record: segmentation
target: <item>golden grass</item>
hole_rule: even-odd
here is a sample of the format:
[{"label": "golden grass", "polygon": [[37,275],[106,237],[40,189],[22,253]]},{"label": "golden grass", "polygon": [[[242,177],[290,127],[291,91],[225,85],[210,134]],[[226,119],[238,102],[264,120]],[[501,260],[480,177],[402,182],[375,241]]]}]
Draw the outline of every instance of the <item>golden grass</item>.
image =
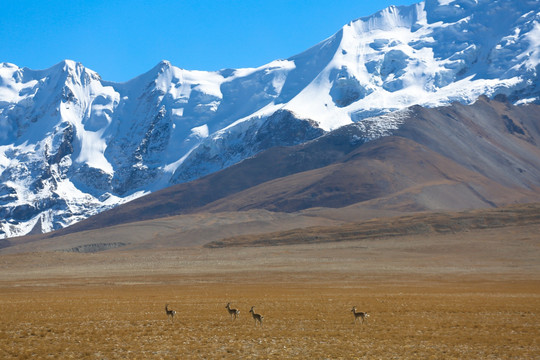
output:
[{"label": "golden grass", "polygon": [[[296,283],[247,283],[235,284],[203,280],[154,285],[150,282],[130,285],[121,285],[111,282],[87,286],[67,285],[18,286],[4,283],[0,292],[0,359],[200,359],[532,359],[540,357],[540,284],[534,281],[485,283],[481,282],[428,283],[423,281],[386,283],[352,283],[348,281],[320,282],[313,279]],[[352,306],[372,314],[363,325],[353,323]],[[264,316],[264,327],[256,326],[248,311],[251,306]],[[232,321],[224,306],[229,302],[241,310],[239,319]],[[174,324],[167,318],[164,308],[165,303],[178,312]]]},{"label": "golden grass", "polygon": [[[0,359],[349,359],[540,359],[540,244],[537,224],[449,233],[298,245],[263,247],[142,249],[124,252],[112,250],[94,254],[75,254],[59,252],[40,252],[0,256]],[[371,315],[363,325],[353,324],[352,306]],[[256,326],[248,311],[252,305],[264,318],[264,327]],[[228,303],[241,310],[239,319],[233,322],[224,306]],[[164,307],[167,302],[177,313],[174,324],[167,318]]]}]

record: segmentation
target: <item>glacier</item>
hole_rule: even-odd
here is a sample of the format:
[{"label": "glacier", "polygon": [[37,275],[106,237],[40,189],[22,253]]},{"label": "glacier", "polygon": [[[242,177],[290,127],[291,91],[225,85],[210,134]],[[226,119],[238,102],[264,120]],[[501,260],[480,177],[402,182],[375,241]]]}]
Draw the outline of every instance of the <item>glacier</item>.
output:
[{"label": "glacier", "polygon": [[427,0],[410,6],[389,7],[369,16],[352,21],[332,36],[300,54],[255,68],[206,71],[184,70],[164,60],[144,74],[123,83],[106,82],[97,73],[74,61],[66,60],[45,70],[34,70],[8,63],[0,63],[0,238],[59,229],[122,203],[173,184],[190,181],[227,167],[273,146],[288,146],[302,143],[355,121],[366,128],[366,141],[389,134],[399,126],[399,116],[384,115],[415,105],[433,107],[454,102],[471,103],[481,95],[492,97],[502,94],[515,104],[540,101],[540,2],[536,0]]}]

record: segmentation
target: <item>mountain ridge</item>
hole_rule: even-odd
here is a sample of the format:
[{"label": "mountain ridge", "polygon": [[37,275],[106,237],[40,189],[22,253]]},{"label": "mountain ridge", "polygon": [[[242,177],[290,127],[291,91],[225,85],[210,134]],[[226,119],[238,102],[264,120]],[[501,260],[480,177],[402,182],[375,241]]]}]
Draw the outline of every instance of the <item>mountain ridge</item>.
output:
[{"label": "mountain ridge", "polygon": [[[393,134],[369,141],[363,140],[370,131],[364,124],[356,123],[339,128],[308,142],[289,147],[273,147],[230,167],[190,182],[176,185],[157,191],[53,233],[52,236],[150,219],[203,212],[222,213],[260,209],[292,213],[317,208],[344,208],[354,206],[379,211],[415,212],[499,207],[510,204],[540,201],[540,126],[540,105],[527,105],[515,106],[500,100],[490,100],[484,97],[468,107],[457,103],[449,106],[427,109],[416,106],[401,112],[398,116],[403,125]],[[507,118],[519,125],[522,131],[516,132],[512,126],[507,126]],[[472,138],[479,144],[471,147]],[[507,145],[512,145],[512,152],[505,149]]]},{"label": "mountain ridge", "polygon": [[69,59],[44,70],[33,70],[6,63],[0,63],[0,237],[9,237],[29,233],[34,227],[46,232],[64,227],[128,201],[174,184],[191,181],[225,168],[274,146],[294,146],[351,123],[367,124],[372,128],[365,141],[392,134],[401,125],[376,116],[418,104],[427,107],[441,106],[455,101],[470,104],[483,94],[491,98],[502,93],[514,104],[539,102],[540,13],[537,1],[506,1],[428,0],[411,6],[387,8],[371,16],[352,21],[332,36],[302,53],[255,68],[245,69],[228,69],[212,72],[181,69],[164,60],[144,74],[123,83],[106,82],[95,72]]}]

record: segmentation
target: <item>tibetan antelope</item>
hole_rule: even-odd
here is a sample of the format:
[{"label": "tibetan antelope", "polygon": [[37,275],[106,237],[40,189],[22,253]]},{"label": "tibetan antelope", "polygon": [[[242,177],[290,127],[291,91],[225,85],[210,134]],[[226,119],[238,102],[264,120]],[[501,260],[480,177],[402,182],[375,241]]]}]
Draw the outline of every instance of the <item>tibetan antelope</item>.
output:
[{"label": "tibetan antelope", "polygon": [[264,317],[262,315],[258,314],[253,311],[254,306],[252,306],[249,312],[251,313],[253,318],[255,322],[255,326],[256,326],[258,321],[261,326],[262,326],[262,322]]},{"label": "tibetan antelope", "polygon": [[360,318],[362,319],[362,325],[365,319],[365,318],[369,317],[369,314],[366,312],[357,312],[356,310],[356,306],[354,306],[351,310],[351,311],[354,315],[354,322],[356,323],[359,317]]},{"label": "tibetan antelope", "polygon": [[174,310],[169,310],[168,308],[168,304],[166,304],[165,309],[167,316],[168,317],[170,316],[171,317],[171,321],[174,322],[174,317],[176,313],[176,311]]},{"label": "tibetan antelope", "polygon": [[234,320],[239,316],[240,310],[234,308],[230,308],[230,303],[227,303],[226,307],[225,307],[230,315],[232,320]]}]

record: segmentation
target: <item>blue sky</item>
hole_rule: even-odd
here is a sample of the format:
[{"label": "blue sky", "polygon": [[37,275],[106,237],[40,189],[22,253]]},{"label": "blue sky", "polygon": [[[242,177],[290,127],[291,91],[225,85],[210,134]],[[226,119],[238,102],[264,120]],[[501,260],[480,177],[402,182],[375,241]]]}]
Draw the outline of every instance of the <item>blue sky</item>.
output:
[{"label": "blue sky", "polygon": [[332,35],[351,20],[369,15],[390,5],[410,5],[420,0],[181,0],[177,1],[169,0],[74,0],[70,1],[50,0],[0,0],[0,62],[10,62],[22,67],[45,69],[65,59],[74,60],[97,72],[106,80],[121,82],[126,81],[149,70],[163,59],[168,60],[175,66],[192,70],[217,70],[225,68],[257,67],[276,59],[287,58],[301,52]]}]

